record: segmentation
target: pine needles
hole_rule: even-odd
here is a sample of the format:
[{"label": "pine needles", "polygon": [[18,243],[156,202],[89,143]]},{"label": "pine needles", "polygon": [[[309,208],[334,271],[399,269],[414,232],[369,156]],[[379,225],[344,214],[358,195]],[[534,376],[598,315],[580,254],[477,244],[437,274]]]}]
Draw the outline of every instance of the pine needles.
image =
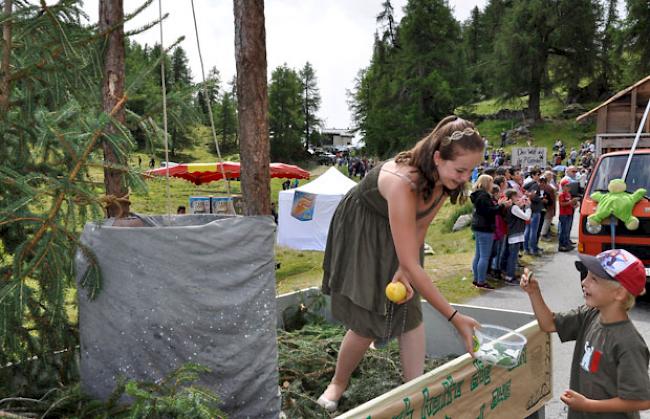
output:
[{"label": "pine needles", "polygon": [[[290,332],[278,331],[279,363],[279,372],[282,397],[282,410],[289,418],[326,418],[331,416],[315,402],[327,386],[334,372],[339,348],[345,332],[342,326],[327,324],[320,321],[306,325],[301,329]],[[385,349],[370,349],[353,375],[349,386],[339,404],[339,413],[347,411],[380,395],[402,384],[398,344],[393,341]],[[432,370],[449,359],[427,359],[424,371]]]},{"label": "pine needles", "polygon": [[[196,364],[186,364],[156,383],[137,382],[133,381],[119,384],[112,396],[105,402],[90,399],[82,393],[79,384],[49,390],[41,398],[15,397],[0,399],[0,417],[27,419],[31,418],[60,417],[65,418],[118,418],[127,419],[146,418],[155,419],[172,418],[205,419],[225,419],[226,415],[219,409],[220,398],[205,389],[193,384],[206,369]],[[133,400],[129,406],[118,402],[124,394]]]}]

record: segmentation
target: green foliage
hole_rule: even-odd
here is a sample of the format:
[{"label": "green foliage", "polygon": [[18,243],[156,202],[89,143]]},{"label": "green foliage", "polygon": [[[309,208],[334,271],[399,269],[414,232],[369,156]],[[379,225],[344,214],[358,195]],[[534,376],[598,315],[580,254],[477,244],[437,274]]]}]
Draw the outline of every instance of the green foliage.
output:
[{"label": "green foliage", "polygon": [[[101,218],[103,185],[91,181],[90,172],[108,167],[100,150],[102,145],[109,147],[120,161],[126,161],[126,155],[135,145],[129,132],[101,109],[101,46],[94,27],[82,27],[77,20],[81,13],[75,1],[64,1],[44,8],[21,2],[14,3],[10,73],[0,77],[11,76],[9,108],[0,114],[0,237],[2,252],[0,260],[0,366],[13,363],[17,376],[23,377],[22,390],[37,393],[54,383],[67,384],[77,379],[74,354],[79,342],[76,318],[74,302],[70,298],[76,290],[75,253],[78,249],[90,256],[90,274],[82,279],[92,296],[100,288],[99,271],[91,254],[79,242],[79,229],[87,220]],[[123,171],[127,184],[135,191],[143,191],[144,185],[139,175],[128,168],[113,165],[109,167]],[[11,394],[13,380],[1,379],[0,394]],[[111,124],[116,126],[115,135],[103,132]],[[55,351],[62,351],[63,356],[53,357]],[[26,362],[36,356],[39,362]]]},{"label": "green foliage", "polygon": [[[569,103],[578,102],[591,104],[647,75],[650,37],[642,35],[649,26],[647,1],[627,0],[628,17],[622,22],[617,15],[617,0],[489,0],[483,9],[475,7],[466,21],[460,26],[452,17],[446,1],[410,0],[400,23],[394,22],[391,1],[383,2],[377,20],[378,25],[372,59],[368,66],[360,71],[348,96],[355,128],[361,133],[369,153],[388,157],[410,146],[435,125],[438,120],[455,109],[483,114],[496,112],[501,108],[527,109],[529,119],[538,120],[543,116],[556,116]],[[519,100],[526,100],[527,106],[518,105]],[[489,101],[489,112],[481,108]],[[475,102],[479,102],[476,109],[470,109]]]},{"label": "green foliage", "polygon": [[206,389],[189,384],[197,380],[200,373],[209,372],[209,369],[196,364],[189,363],[178,369],[157,383],[146,383],[131,381],[126,384],[125,391],[134,400],[130,408],[129,417],[134,419],[143,417],[150,418],[158,418],[177,417],[203,419],[226,418],[225,414],[219,409],[219,398]]},{"label": "green foliage", "polygon": [[[460,27],[453,17],[447,1],[436,1],[412,0],[405,6],[405,15],[400,25],[393,28],[395,44],[390,41],[390,35],[375,39],[373,57],[369,67],[359,73],[353,91],[349,93],[351,108],[356,126],[363,134],[368,153],[386,157],[409,147],[434,126],[437,120],[450,113],[456,107],[469,99],[471,90],[464,82],[466,77],[461,41]],[[384,3],[384,10],[379,16],[389,16]]]},{"label": "green foliage", "polygon": [[[177,152],[194,146],[190,133],[193,126],[201,122],[201,109],[196,106],[194,97],[199,85],[194,85],[191,80],[191,75],[185,51],[179,46],[173,45],[163,53],[159,44],[155,44],[152,48],[142,47],[134,42],[128,42],[126,50],[126,85],[130,89],[129,93],[127,126],[136,140],[139,149],[148,150],[150,155],[155,156],[157,151],[164,148],[163,113],[161,70],[161,63],[164,61],[167,104],[168,128],[167,142],[172,158],[175,158]],[[209,80],[209,86],[218,85],[218,80]],[[171,57],[168,50],[173,49]]]},{"label": "green foliage", "polygon": [[628,78],[630,82],[640,78],[646,77],[650,72],[650,6],[646,0],[626,0],[626,3],[628,12],[626,22],[625,34],[628,56],[630,58],[631,64],[629,71],[630,75]]},{"label": "green foliage", "polygon": [[220,146],[222,152],[238,152],[238,128],[237,105],[236,100],[231,92],[224,92],[219,103],[217,105],[215,115],[215,124],[217,133],[221,138]]},{"label": "green foliage", "polygon": [[177,46],[173,51],[171,59],[171,74],[172,78],[168,82],[173,86],[177,86],[181,85],[188,86],[192,83],[191,72],[189,66],[189,61],[184,49],[180,46]]},{"label": "green foliage", "polygon": [[595,61],[595,40],[599,7],[595,0],[574,1],[568,0],[516,0],[505,16],[503,27],[496,39],[495,74],[501,82],[502,94],[507,97],[514,97],[529,94],[528,111],[530,117],[535,120],[541,119],[539,100],[543,90],[550,88],[548,73],[551,55],[558,60],[557,67],[560,81],[570,89],[576,89],[580,78],[592,69]]},{"label": "green foliage", "polygon": [[305,149],[308,149],[312,139],[317,132],[317,128],[321,126],[321,121],[316,115],[320,107],[321,99],[316,78],[315,71],[310,63],[306,62],[305,66],[300,70],[299,74],[303,96],[303,116],[304,114],[303,128],[305,135]]},{"label": "green foliage", "polygon": [[[278,330],[279,364],[280,383],[282,396],[282,409],[288,417],[297,418],[329,417],[328,413],[315,402],[326,388],[334,371],[339,348],[345,332],[342,326],[320,323],[306,324],[302,329],[290,332]],[[344,412],[383,394],[402,384],[402,378],[397,341],[393,340],[386,348],[368,351],[353,375],[350,385],[340,402],[338,412]],[[452,356],[440,359],[426,359],[425,364],[425,372],[430,371],[450,360]]]},{"label": "green foliage", "polygon": [[[149,418],[158,419],[179,417],[200,419],[227,418],[219,408],[220,399],[209,391],[193,383],[198,380],[201,373],[208,372],[208,369],[192,363],[183,366],[172,372],[157,383],[150,383],[130,381],[126,383],[121,382],[107,401],[93,400],[82,392],[79,384],[73,384],[65,387],[53,388],[40,398],[23,397],[3,399],[2,410],[9,418],[11,414],[17,414],[19,418],[36,417],[88,418],[106,419],[110,418],[127,419]],[[117,400],[126,395],[133,401],[128,405],[120,404]]]},{"label": "green foliage", "polygon": [[[197,106],[202,116],[202,123],[207,126],[210,126],[208,107],[207,109],[208,103],[214,104],[217,103],[220,89],[220,73],[216,67],[212,67],[206,77],[205,86],[202,82],[198,87],[197,100]],[[206,102],[206,96],[209,101],[210,102]]]},{"label": "green foliage", "polygon": [[270,138],[271,160],[289,162],[301,160],[304,154],[301,141],[303,130],[303,106],[301,81],[297,72],[285,64],[273,70],[269,87],[269,120]]}]

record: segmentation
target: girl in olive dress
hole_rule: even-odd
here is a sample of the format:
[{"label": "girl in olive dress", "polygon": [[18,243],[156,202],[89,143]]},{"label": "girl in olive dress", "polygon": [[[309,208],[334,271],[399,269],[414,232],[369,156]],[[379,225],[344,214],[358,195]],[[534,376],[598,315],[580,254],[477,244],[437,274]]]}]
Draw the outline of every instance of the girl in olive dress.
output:
[{"label": "girl in olive dress", "polygon": [[[379,345],[397,336],[399,343],[404,379],[408,381],[423,374],[425,351],[425,332],[422,320],[420,296],[442,314],[458,331],[467,351],[471,352],[473,331],[479,325],[475,320],[456,311],[441,294],[423,268],[423,244],[428,227],[447,198],[454,204],[466,201],[465,186],[474,168],[482,162],[484,142],[472,123],[454,116],[443,118],[432,132],[422,139],[412,149],[400,153],[393,159],[376,166],[360,183],[349,191],[339,204],[331,222],[324,259],[323,292],[331,296],[332,316],[342,322],[348,329],[340,348],[335,373],[328,387],[318,400],[319,404],[329,411],[335,411],[352,373],[371,344]],[[392,281],[401,281],[407,289],[407,298],[396,304],[389,302],[385,295],[385,286]]]}]

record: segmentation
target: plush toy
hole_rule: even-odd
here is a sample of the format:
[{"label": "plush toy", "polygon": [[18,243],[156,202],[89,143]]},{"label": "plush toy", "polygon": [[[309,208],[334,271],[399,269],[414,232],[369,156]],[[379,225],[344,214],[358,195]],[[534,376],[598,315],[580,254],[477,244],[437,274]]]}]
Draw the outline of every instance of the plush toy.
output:
[{"label": "plush toy", "polygon": [[621,220],[625,225],[628,230],[636,230],[639,226],[639,220],[632,215],[633,207],[646,195],[646,189],[641,188],[632,193],[626,193],[626,183],[621,179],[614,179],[609,182],[608,187],[609,193],[596,192],[591,195],[591,199],[598,202],[596,212],[588,217],[588,224],[593,225],[599,224],[605,219],[612,215]]}]

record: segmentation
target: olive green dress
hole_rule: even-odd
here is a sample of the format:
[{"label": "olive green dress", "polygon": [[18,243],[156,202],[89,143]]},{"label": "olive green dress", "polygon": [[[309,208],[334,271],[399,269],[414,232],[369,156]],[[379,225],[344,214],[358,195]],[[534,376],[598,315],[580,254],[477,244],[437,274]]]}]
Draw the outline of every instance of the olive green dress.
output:
[{"label": "olive green dress", "polygon": [[[333,317],[358,334],[379,341],[385,341],[417,327],[422,321],[422,315],[420,299],[418,293],[405,304],[398,305],[390,302],[385,295],[385,287],[392,279],[399,265],[389,223],[387,202],[380,194],[378,187],[378,178],[383,162],[369,172],[366,177],[346,194],[337,207],[330,224],[323,265],[324,273],[322,288],[323,293],[331,296],[331,308]],[[433,210],[445,194],[442,194],[428,209],[415,215],[418,219],[424,217]],[[423,264],[423,251],[421,251],[419,263]]]}]

